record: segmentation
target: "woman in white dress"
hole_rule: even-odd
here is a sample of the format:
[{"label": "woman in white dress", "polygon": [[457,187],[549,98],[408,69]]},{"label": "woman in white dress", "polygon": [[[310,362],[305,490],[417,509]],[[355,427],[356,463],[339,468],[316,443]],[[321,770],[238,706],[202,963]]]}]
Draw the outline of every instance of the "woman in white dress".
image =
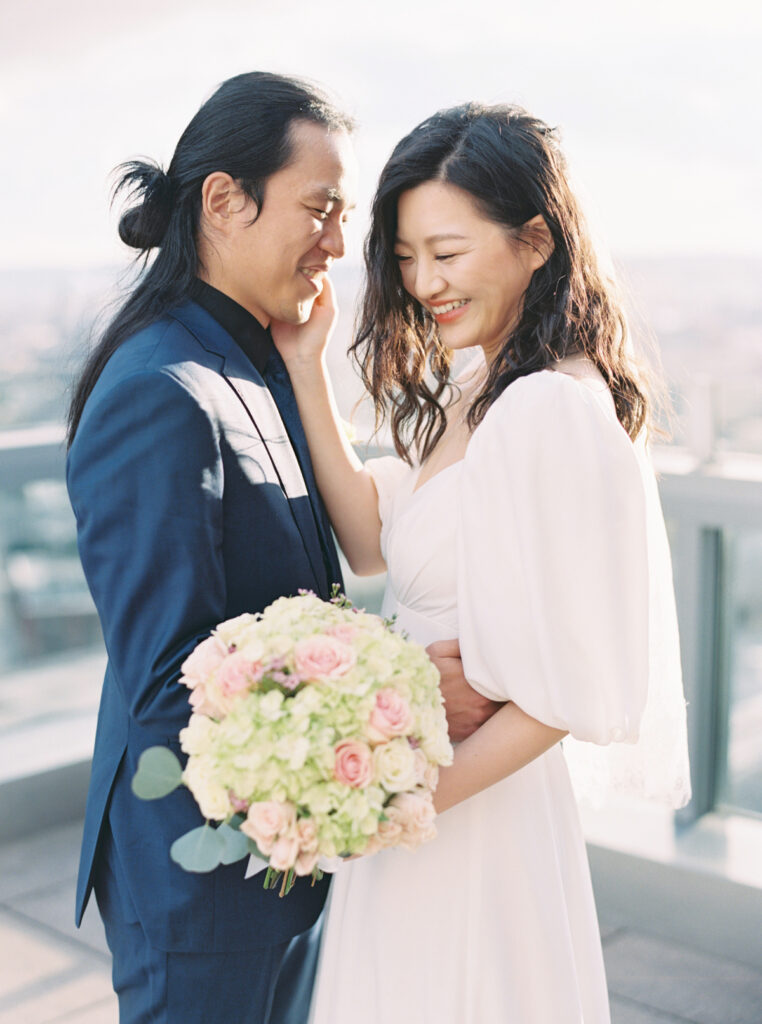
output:
[{"label": "woman in white dress", "polygon": [[[356,573],[389,572],[384,611],[421,644],[458,637],[468,683],[485,696],[506,703],[456,750],[454,765],[442,771],[436,795],[438,838],[414,853],[392,849],[346,864],[334,879],[310,1024],[604,1024],[610,1020],[602,954],[585,847],[567,761],[575,757],[588,779],[684,803],[688,790],[684,708],[669,555],[656,487],[645,449],[650,401],[628,350],[625,321],[595,261],[552,130],[518,108],[469,105],[434,115],[399,143],[381,175],[366,248],[367,280],[356,349],[378,411],[388,413],[398,457],[360,464],[343,435],[321,357],[336,312],[328,281],[307,325],[274,325],[273,336],[289,368],[321,491],[343,550]],[[454,388],[448,382],[452,353],[478,345],[482,353]]]}]

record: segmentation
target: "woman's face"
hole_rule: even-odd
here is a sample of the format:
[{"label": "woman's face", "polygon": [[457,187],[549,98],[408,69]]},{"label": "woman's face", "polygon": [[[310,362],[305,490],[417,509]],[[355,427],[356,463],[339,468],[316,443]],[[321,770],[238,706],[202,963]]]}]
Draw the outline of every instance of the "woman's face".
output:
[{"label": "woman's face", "polygon": [[398,200],[398,233],[395,250],[405,290],[436,319],[442,343],[449,349],[460,349],[477,345],[482,347],[488,361],[498,353],[520,314],[522,299],[534,272],[546,258],[535,248],[512,237],[506,227],[487,219],[467,192],[444,182],[430,181],[403,193]]}]

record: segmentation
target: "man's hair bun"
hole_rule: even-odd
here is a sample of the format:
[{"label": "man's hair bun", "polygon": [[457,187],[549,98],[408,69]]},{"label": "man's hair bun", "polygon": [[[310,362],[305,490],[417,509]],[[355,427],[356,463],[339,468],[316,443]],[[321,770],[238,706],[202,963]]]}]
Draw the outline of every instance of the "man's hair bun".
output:
[{"label": "man's hair bun", "polygon": [[113,196],[127,190],[131,206],[121,216],[118,228],[119,236],[125,244],[142,252],[161,246],[171,218],[174,206],[174,190],[171,180],[158,164],[151,161],[131,161],[118,167],[120,176],[114,189]]}]

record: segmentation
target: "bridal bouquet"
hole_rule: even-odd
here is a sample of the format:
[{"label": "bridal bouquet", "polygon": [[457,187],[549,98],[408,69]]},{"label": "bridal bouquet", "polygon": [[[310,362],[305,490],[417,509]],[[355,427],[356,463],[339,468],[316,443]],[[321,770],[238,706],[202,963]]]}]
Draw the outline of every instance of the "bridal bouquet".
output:
[{"label": "bridal bouquet", "polygon": [[282,877],[281,894],[288,892],[297,876],[321,877],[319,859],[370,853],[392,845],[411,849],[435,836],[433,797],[439,767],[453,761],[437,672],[422,647],[393,632],[388,621],[356,609],[339,594],[330,603],[304,591],[299,596],[278,599],[261,614],[245,614],[222,623],[196,647],[183,664],[181,682],[188,686],[192,715],[179,740],[188,758],[184,771],[172,752],[158,746],[144,752],[133,780],[133,792],[145,799],[157,799],[185,783],[208,822],[175,841],[170,856],[188,871],[207,871],[254,854],[269,863],[264,886],[273,888]]}]

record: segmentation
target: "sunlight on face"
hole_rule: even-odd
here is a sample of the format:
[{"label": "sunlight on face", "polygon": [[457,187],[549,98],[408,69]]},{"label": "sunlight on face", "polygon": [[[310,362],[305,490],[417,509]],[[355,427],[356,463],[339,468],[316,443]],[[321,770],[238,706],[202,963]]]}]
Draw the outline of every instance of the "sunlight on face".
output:
[{"label": "sunlight on face", "polygon": [[292,125],[293,153],[290,163],[267,179],[262,209],[258,218],[251,224],[255,207],[251,201],[242,205],[236,216],[235,228],[231,235],[231,250],[226,291],[249,310],[266,326],[274,319],[298,325],[308,319],[315,299],[322,290],[324,279],[333,262],[344,255],[347,216],[355,204],[357,165],[350,136],[344,131],[329,131],[321,125],[303,121]]},{"label": "sunlight on face", "polygon": [[512,236],[507,228],[486,218],[468,193],[455,186],[439,181],[430,181],[401,194],[398,205],[398,233],[395,251],[405,289],[432,315],[438,325],[442,343],[451,350],[480,345],[488,361],[497,354],[520,313],[521,301],[534,271],[544,261],[535,249]]}]

